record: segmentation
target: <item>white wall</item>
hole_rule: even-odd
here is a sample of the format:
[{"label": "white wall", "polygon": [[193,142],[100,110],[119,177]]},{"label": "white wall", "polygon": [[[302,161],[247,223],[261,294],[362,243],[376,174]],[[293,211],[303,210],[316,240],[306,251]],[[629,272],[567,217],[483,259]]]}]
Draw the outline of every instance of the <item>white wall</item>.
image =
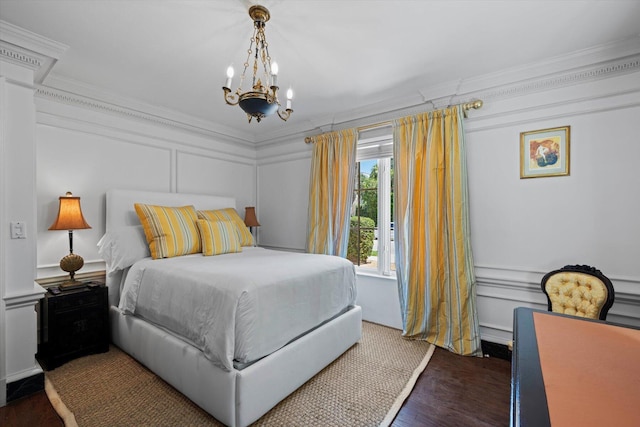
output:
[{"label": "white wall", "polygon": [[[640,177],[636,167],[640,154],[637,137],[640,133],[640,58],[637,45],[632,56],[626,49],[617,57],[615,51],[568,58],[564,64],[556,60],[550,64],[483,77],[462,84],[459,99],[483,98],[484,107],[470,111],[466,125],[472,241],[477,282],[478,305],[482,339],[503,343],[511,339],[513,309],[521,305],[546,309],[546,300],[540,289],[540,280],[545,273],[568,264],[589,264],[602,270],[612,281],[616,290],[616,300],[608,320],[640,326]],[[259,202],[263,209],[262,216],[273,220],[261,232],[261,244],[299,249],[304,242],[306,229],[301,223],[306,217],[310,149],[299,139],[259,146],[258,152]],[[521,132],[571,125],[570,177],[519,179],[519,137]],[[358,275],[358,290],[364,318],[395,327],[400,323],[395,282]],[[369,119],[368,124],[390,119],[382,117]],[[353,122],[342,127],[354,127],[367,123]]]}]

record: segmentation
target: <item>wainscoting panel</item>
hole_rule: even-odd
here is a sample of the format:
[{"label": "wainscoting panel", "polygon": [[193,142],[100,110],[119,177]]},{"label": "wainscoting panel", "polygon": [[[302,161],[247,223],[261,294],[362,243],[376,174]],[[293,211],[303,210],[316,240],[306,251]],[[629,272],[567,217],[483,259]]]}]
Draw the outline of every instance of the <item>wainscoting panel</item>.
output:
[{"label": "wainscoting panel", "polygon": [[[513,310],[518,307],[526,307],[547,310],[547,300],[541,289],[541,280],[545,273],[522,269],[500,267],[476,266],[478,312],[482,339],[489,341],[503,344],[512,339]],[[607,321],[640,327],[640,279],[618,278],[608,275],[616,290],[616,299],[607,317]]]},{"label": "wainscoting panel", "polygon": [[310,166],[311,160],[309,156],[304,158],[259,164],[257,173],[258,179],[257,187],[258,191],[258,219],[261,225],[258,229],[259,236],[258,241],[262,245],[300,250],[306,250],[306,244]]},{"label": "wainscoting panel", "polygon": [[176,169],[177,192],[188,193],[232,196],[236,198],[236,209],[244,219],[244,207],[249,206],[255,206],[255,184],[256,180],[255,173],[255,160],[228,160],[215,155],[205,154],[195,151],[177,150]]}]

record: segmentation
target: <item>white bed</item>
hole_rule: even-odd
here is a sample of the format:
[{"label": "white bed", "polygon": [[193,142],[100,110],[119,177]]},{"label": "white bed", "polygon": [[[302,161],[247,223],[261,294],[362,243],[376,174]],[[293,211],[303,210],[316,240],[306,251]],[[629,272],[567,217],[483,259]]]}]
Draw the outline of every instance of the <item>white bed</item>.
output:
[{"label": "white bed", "polygon": [[[296,339],[283,338],[284,348],[273,335],[267,342],[254,345],[251,336],[231,358],[238,357],[238,351],[248,355],[246,360],[240,360],[230,366],[229,358],[217,357],[198,343],[199,339],[186,339],[137,315],[125,314],[127,304],[120,305],[120,292],[132,286],[134,273],[126,283],[124,279],[131,268],[132,273],[157,265],[145,259],[124,270],[115,269],[114,265],[129,265],[120,258],[107,263],[112,341],[161,377],[221,422],[229,426],[245,426],[255,421],[357,342],[361,336],[361,308],[352,304],[314,327],[303,326],[306,333],[301,336],[295,329],[289,331]],[[218,209],[236,206],[234,198],[180,193],[161,193],[120,190],[110,190],[106,196],[106,230],[111,239],[119,237],[121,246],[140,238],[139,221],[134,209],[134,202],[168,206],[194,205],[196,209]],[[189,255],[180,259],[170,259],[169,263],[189,266],[198,257],[220,263],[224,259],[233,260],[233,253],[227,256],[202,257],[198,255]],[[281,256],[266,252],[261,248],[244,248],[245,256]],[[142,255],[133,249],[128,256],[139,259]],[[275,324],[276,329],[286,323],[286,319]],[[258,334],[266,333],[266,329],[257,329]],[[269,342],[278,350],[269,349]],[[102,241],[101,254],[106,245]],[[320,319],[328,314],[319,313]],[[301,257],[311,255],[293,254]]]}]

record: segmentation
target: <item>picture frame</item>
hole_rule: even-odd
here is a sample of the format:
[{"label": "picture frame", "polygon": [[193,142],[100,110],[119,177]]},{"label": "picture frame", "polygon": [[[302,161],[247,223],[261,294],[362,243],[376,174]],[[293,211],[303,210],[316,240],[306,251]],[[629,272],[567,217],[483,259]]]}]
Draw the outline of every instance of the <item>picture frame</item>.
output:
[{"label": "picture frame", "polygon": [[568,176],[570,172],[570,126],[565,126],[553,128],[523,132],[520,133],[520,179],[531,178],[561,176]]}]

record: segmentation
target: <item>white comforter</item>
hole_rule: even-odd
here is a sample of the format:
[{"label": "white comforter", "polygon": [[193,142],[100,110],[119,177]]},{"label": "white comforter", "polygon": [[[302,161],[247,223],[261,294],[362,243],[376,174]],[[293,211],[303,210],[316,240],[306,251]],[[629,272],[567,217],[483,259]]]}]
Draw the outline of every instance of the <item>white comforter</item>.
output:
[{"label": "white comforter", "polygon": [[265,356],[282,347],[292,340],[344,311],[355,303],[356,293],[354,265],[345,259],[333,256],[284,252],[246,246],[241,253],[205,257],[200,254],[157,260],[147,258],[137,262],[130,269],[123,287],[119,308],[128,314],[134,314],[182,336],[199,348],[214,363],[230,371],[234,365],[241,366]]}]

